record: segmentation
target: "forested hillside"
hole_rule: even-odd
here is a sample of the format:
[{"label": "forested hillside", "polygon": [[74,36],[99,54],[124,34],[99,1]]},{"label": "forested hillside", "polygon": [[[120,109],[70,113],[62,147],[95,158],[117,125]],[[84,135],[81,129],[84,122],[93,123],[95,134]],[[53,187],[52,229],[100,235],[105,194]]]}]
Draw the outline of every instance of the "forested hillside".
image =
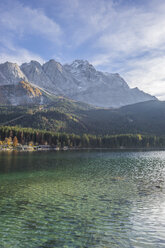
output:
[{"label": "forested hillside", "polygon": [[153,135],[165,135],[165,102],[156,101],[152,101],[130,105],[117,109],[106,109],[94,108],[88,105],[72,101],[65,98],[56,98],[56,100],[53,104],[40,106],[0,106],[0,126],[4,125],[26,127],[37,129],[43,129],[48,131],[80,134],[105,135],[126,134],[130,133],[135,134],[139,133]]}]

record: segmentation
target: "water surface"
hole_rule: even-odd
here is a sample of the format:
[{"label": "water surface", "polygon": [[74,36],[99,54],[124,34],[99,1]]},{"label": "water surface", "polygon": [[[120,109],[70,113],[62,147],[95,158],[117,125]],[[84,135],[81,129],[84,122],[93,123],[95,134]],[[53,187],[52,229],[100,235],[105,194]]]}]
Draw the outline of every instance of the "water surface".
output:
[{"label": "water surface", "polygon": [[81,151],[49,152],[17,153],[11,152],[7,153],[1,152],[0,155],[0,248],[27,248],[72,247],[76,248],[83,247],[114,248],[118,247],[161,248],[165,247],[165,151],[135,152],[113,152],[105,151]]}]

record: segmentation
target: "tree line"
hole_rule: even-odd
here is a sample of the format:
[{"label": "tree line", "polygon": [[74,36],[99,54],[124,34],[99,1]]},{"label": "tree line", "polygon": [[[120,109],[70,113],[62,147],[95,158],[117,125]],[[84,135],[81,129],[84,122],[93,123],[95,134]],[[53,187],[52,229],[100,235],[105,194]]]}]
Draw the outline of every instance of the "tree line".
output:
[{"label": "tree line", "polygon": [[8,126],[2,126],[0,129],[0,145],[4,142],[9,142],[13,141],[16,146],[18,142],[23,145],[27,144],[36,145],[46,145],[62,147],[66,146],[70,147],[83,148],[155,148],[165,148],[165,137],[154,136],[137,134],[129,134],[111,135],[99,136],[88,134],[78,135],[74,134],[62,133],[57,133],[49,131],[44,130],[40,130],[29,128],[12,127]]}]

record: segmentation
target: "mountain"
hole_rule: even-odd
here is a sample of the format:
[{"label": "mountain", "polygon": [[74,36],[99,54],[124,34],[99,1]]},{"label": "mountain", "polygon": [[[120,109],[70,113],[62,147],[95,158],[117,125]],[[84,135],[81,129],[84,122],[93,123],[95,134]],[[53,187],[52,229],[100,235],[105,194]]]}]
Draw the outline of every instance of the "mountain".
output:
[{"label": "mountain", "polygon": [[51,61],[47,62],[41,66],[38,62],[34,61],[32,61],[29,63],[25,63],[21,65],[21,69],[26,76],[27,76],[28,80],[37,86],[41,87],[47,91],[56,95],[65,96],[69,96],[74,93],[76,92],[77,85],[77,81],[72,77],[71,73],[67,72],[63,66],[59,63],[54,60],[49,60]]},{"label": "mountain", "polygon": [[88,61],[76,60],[70,64],[62,65],[54,60],[51,60],[42,65],[36,61],[32,61],[29,63],[23,63],[20,67],[16,64],[11,63],[7,62],[0,65],[0,86],[9,85],[18,85],[20,81],[24,81],[30,84],[34,87],[38,87],[40,91],[46,92],[53,95],[66,97],[75,100],[94,105],[94,106],[107,108],[111,107],[115,108],[130,104],[152,100],[156,100],[156,98],[139,90],[138,88],[130,89],[128,85],[120,75],[118,74],[101,72],[96,70]]},{"label": "mountain", "polygon": [[118,107],[126,105],[150,100],[154,100],[155,98],[141,91],[137,88],[131,90],[128,85],[120,75],[116,73],[115,74],[111,73],[106,73],[98,71],[87,61],[76,60],[70,65],[65,65],[66,70],[70,72],[79,83],[79,92],[74,95],[69,96],[76,100],[86,102],[93,105],[101,107]]},{"label": "mountain", "polygon": [[29,127],[37,129],[42,129],[57,132],[62,132],[80,134],[87,133],[85,134],[102,135],[127,134],[139,134],[158,135],[165,136],[165,102],[155,101],[148,101],[126,106],[116,109],[101,109],[93,108],[88,105],[57,97],[54,103],[51,103],[47,105],[39,106],[9,106],[11,107],[4,106],[0,107],[0,125],[18,125],[22,127]]}]

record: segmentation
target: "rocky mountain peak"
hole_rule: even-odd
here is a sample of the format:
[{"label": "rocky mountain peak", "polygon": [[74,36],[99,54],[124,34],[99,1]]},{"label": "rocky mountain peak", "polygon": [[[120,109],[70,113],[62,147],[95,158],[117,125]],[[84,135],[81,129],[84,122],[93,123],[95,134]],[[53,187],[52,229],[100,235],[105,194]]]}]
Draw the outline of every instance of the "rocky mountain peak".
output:
[{"label": "rocky mountain peak", "polygon": [[76,67],[76,68],[81,65],[84,66],[89,66],[90,65],[88,61],[87,60],[83,60],[77,59],[79,60],[75,60],[70,64],[72,67]]},{"label": "rocky mountain peak", "polygon": [[3,65],[7,67],[10,68],[20,67],[15,63],[12,63],[12,62],[7,61],[4,63],[0,65]]},{"label": "rocky mountain peak", "polygon": [[22,80],[27,80],[26,76],[24,74],[21,70],[19,66],[16,63],[6,62],[2,64],[0,64],[0,85],[5,85],[16,84],[20,83],[18,82]]},{"label": "rocky mountain peak", "polygon": [[64,65],[66,71],[70,73],[78,83],[77,84],[79,88],[79,91],[88,90],[86,89],[93,85],[93,82],[95,82],[96,86],[98,82],[97,77],[97,72],[95,68],[86,60],[76,60],[69,64]]},{"label": "rocky mountain peak", "polygon": [[43,65],[43,69],[46,73],[48,71],[46,70],[52,71],[53,70],[57,70],[62,73],[63,69],[63,66],[58,62],[57,62],[53,59],[50,60]]},{"label": "rocky mountain peak", "polygon": [[92,64],[91,64],[86,60],[77,60],[73,61],[71,64],[67,65],[69,64],[64,65],[68,68],[70,68],[70,70],[74,72],[75,71],[85,71],[90,70],[95,71],[95,69]]},{"label": "rocky mountain peak", "polygon": [[38,61],[32,60],[31,61],[29,64],[36,65],[34,66],[40,67],[41,65]]},{"label": "rocky mountain peak", "polygon": [[40,70],[42,70],[42,68],[41,64],[37,61],[32,60],[31,62],[27,63],[23,63],[20,68],[22,69],[20,70],[32,70],[32,71],[36,70],[36,68]]}]

